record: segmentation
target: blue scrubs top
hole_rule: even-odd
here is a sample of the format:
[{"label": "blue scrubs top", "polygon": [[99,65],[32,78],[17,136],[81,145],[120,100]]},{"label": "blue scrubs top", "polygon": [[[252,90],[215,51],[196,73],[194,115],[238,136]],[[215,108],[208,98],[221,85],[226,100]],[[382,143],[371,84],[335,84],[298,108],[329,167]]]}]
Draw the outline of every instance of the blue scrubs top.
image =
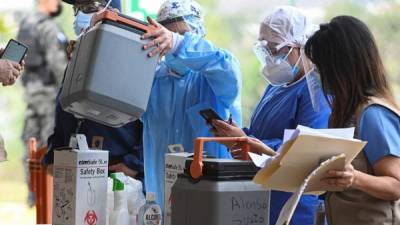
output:
[{"label": "blue scrubs top", "polygon": [[[277,151],[281,145],[285,129],[295,129],[299,124],[313,128],[327,128],[330,114],[330,108],[323,95],[322,90],[319,92],[320,112],[315,112],[313,108],[307,84],[307,79],[304,77],[289,86],[268,86],[251,119],[251,123],[249,128],[243,128],[247,135],[258,138],[270,147]],[[292,218],[291,225],[312,225],[316,208],[318,203],[318,197],[313,195],[304,195],[301,199]],[[275,224],[282,208],[292,193],[276,191],[272,191],[271,198],[270,224]]]},{"label": "blue scrubs top", "polygon": [[386,156],[400,157],[400,117],[386,107],[378,105],[371,105],[365,109],[360,118],[359,135],[360,139],[368,142],[364,149],[368,162],[369,160],[370,165],[374,165],[378,161]]}]

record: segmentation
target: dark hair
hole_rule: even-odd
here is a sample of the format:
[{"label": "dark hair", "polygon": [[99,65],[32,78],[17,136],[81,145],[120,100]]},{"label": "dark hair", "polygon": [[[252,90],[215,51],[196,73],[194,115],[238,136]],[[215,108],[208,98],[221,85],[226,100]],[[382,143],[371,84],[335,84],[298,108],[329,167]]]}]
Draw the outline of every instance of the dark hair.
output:
[{"label": "dark hair", "polygon": [[322,87],[326,96],[331,94],[333,98],[331,102],[332,112],[329,123],[329,127],[344,127],[353,117],[356,113],[357,109],[368,101],[370,96],[384,98],[396,106],[393,95],[390,90],[385,74],[385,70],[376,44],[373,36],[367,26],[361,21],[356,18],[349,16],[339,16],[334,18],[327,24],[320,25],[320,30],[310,37],[305,46],[305,52],[318,69],[321,76]]}]

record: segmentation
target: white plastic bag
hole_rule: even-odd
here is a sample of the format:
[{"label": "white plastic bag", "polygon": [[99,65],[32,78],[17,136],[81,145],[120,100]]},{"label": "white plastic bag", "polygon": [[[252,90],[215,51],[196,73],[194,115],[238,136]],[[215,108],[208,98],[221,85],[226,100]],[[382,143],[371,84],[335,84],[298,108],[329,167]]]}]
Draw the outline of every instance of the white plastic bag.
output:
[{"label": "white plastic bag", "polygon": [[127,182],[127,186],[130,187],[128,194],[128,209],[129,213],[133,215],[137,215],[138,212],[142,205],[143,206],[146,202],[145,197],[143,193],[143,186],[141,181],[134,179],[130,177],[127,177],[126,182]]},{"label": "white plastic bag", "polygon": [[[115,173],[116,177],[123,182],[125,186],[125,190],[127,194],[128,202],[128,210],[130,217],[130,225],[136,225],[136,218],[140,208],[146,203],[145,197],[143,193],[143,186],[141,181],[135,179],[125,175],[125,174],[118,172],[119,173]],[[111,179],[111,189],[110,189],[112,194],[112,178],[108,178]],[[109,207],[112,203],[108,203],[108,209],[110,209]],[[112,197],[112,201],[113,203],[113,198]]]}]

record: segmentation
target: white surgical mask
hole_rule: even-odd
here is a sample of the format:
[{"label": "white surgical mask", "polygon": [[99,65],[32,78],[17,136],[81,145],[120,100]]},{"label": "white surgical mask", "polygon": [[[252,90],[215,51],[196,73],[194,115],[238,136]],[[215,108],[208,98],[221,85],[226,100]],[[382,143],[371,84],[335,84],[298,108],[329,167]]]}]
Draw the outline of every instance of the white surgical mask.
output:
[{"label": "white surgical mask", "polygon": [[291,48],[291,49],[286,56],[282,57],[283,56],[275,56],[270,62],[265,64],[263,69],[262,72],[263,76],[271,85],[276,86],[280,86],[294,81],[300,69],[299,65],[298,67],[300,61],[300,57],[294,66],[290,65],[290,64],[287,59],[291,52],[292,52],[293,48]]},{"label": "white surgical mask", "polygon": [[79,36],[80,35],[82,31],[86,30],[90,25],[90,22],[93,15],[93,13],[88,14],[82,13],[84,12],[79,11],[75,17],[75,19],[73,25],[74,31],[77,36]]}]

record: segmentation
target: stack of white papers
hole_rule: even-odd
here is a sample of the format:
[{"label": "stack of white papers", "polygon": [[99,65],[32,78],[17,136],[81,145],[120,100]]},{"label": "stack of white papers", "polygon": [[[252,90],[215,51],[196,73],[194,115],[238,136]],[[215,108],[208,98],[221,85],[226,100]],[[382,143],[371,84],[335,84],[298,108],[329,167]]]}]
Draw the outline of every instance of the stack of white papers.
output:
[{"label": "stack of white papers", "polygon": [[336,188],[331,188],[320,181],[329,170],[341,170],[357,156],[367,143],[353,138],[355,128],[337,129],[322,129],[318,130],[302,126],[298,126],[296,130],[285,130],[284,143],[278,151],[278,155],[273,157],[248,153],[256,166],[262,168],[256,175],[253,181],[270,190],[293,192],[294,194],[288,201],[282,210],[277,225],[289,224],[290,220],[302,194],[306,193],[311,194],[321,194],[327,191],[342,191]]}]

